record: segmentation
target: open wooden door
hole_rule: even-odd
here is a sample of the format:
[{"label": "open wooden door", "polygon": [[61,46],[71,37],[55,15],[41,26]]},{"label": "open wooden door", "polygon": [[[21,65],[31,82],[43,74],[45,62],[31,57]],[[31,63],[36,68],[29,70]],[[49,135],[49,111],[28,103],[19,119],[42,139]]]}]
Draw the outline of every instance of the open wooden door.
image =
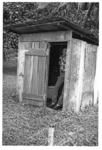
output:
[{"label": "open wooden door", "polygon": [[37,48],[30,49],[26,54],[25,52],[25,59],[24,74],[24,78],[23,95],[23,102],[26,103],[35,105],[39,106],[43,106],[44,103],[45,105],[47,94],[47,90],[48,78],[48,74],[49,58],[49,47],[47,43],[46,42],[47,46],[44,48],[35,49]]}]

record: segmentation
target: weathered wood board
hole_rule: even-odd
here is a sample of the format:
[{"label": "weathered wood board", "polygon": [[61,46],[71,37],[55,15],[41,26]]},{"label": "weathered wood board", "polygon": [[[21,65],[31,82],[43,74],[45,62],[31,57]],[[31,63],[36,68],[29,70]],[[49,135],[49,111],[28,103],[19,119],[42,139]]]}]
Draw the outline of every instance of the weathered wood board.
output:
[{"label": "weathered wood board", "polygon": [[45,69],[46,65],[46,54],[44,57],[44,55],[39,57],[37,54],[36,56],[32,54],[32,56],[27,53],[25,57],[25,65],[24,80],[24,93],[28,93],[38,95],[43,95],[44,93],[44,89],[45,75],[46,69],[45,71],[46,67]]},{"label": "weathered wood board", "polygon": [[66,78],[65,80],[68,87],[66,93],[66,101],[68,101],[68,103],[67,103],[64,101],[65,104],[64,104],[67,109],[72,109],[76,111],[78,111],[81,99],[81,95],[82,93],[81,89],[82,85],[82,78],[83,72],[82,67],[83,69],[84,56],[85,42],[81,41],[82,40],[72,39],[71,44],[67,46],[70,46],[68,55],[70,55],[67,58],[68,63],[69,63],[66,67],[66,75],[68,75],[64,77]]},{"label": "weathered wood board", "polygon": [[94,82],[95,80],[96,66],[97,50],[97,46],[90,44],[86,44],[85,54],[84,63],[84,68],[83,83],[83,89],[82,89],[83,91],[82,96],[81,109],[84,109],[86,106],[94,104]]},{"label": "weathered wood board", "polygon": [[97,46],[92,45],[80,40],[76,39],[72,39],[72,41],[69,41],[67,51],[67,58],[65,79],[64,98],[64,110],[69,109],[71,109],[79,113],[80,107],[82,108],[86,106],[84,105],[89,105],[91,99],[91,103],[92,105],[94,86],[94,82],[96,69],[96,60]]},{"label": "weathered wood board", "polygon": [[29,37],[28,34],[21,35],[20,40],[20,42],[30,42],[37,41],[35,42],[42,41],[55,42],[59,42],[66,41],[70,40],[70,33],[73,31],[58,31],[54,32],[50,32],[42,33],[29,34]]},{"label": "weathered wood board", "polygon": [[94,85],[94,105],[98,104],[98,102],[102,100],[102,84],[99,83],[102,83],[102,70],[101,72],[102,64],[102,52],[101,47],[97,47],[97,53],[96,68],[95,78]]}]

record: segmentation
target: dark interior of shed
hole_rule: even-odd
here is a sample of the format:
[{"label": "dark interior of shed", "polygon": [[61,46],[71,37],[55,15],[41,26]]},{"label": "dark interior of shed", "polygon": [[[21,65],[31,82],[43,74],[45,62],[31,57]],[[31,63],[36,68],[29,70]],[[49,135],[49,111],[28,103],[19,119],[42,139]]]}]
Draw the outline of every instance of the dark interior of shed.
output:
[{"label": "dark interior of shed", "polygon": [[[54,87],[56,84],[58,77],[59,75],[60,77],[60,70],[59,59],[62,54],[62,52],[63,48],[67,48],[67,42],[54,42],[49,44],[51,44],[50,52],[49,63],[49,70],[48,85],[48,91],[49,89],[48,94],[49,92],[48,97],[49,98],[50,98],[55,94],[55,90]],[[62,91],[63,85],[61,86],[60,87],[58,91],[58,97],[60,96]],[[47,104],[50,102],[48,98]]]},{"label": "dark interior of shed", "polygon": [[57,79],[60,74],[60,70],[59,59],[62,53],[63,48],[66,48],[67,46],[67,42],[51,42],[53,43],[49,43],[51,44],[50,53],[49,68],[49,75],[48,82],[48,86],[54,86],[56,83]]}]

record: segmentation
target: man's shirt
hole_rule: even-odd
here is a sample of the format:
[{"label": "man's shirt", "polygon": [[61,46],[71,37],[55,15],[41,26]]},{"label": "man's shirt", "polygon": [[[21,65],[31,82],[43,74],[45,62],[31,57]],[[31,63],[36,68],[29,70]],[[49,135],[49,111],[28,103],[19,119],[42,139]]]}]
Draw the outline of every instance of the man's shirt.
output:
[{"label": "man's shirt", "polygon": [[64,55],[60,56],[59,61],[60,68],[60,72],[63,72],[64,74],[65,70],[66,59],[66,55],[62,56]]}]

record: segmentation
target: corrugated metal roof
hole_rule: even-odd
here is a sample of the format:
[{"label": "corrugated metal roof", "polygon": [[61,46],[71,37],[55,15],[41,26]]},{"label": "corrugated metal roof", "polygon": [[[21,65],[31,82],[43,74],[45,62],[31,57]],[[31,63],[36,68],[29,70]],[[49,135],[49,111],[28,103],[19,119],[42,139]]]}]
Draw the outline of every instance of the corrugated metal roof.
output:
[{"label": "corrugated metal roof", "polygon": [[25,22],[25,23],[16,24],[12,25],[4,26],[4,29],[6,29],[13,32],[20,34],[27,34],[34,33],[47,32],[58,31],[73,30],[73,36],[79,37],[85,40],[93,43],[97,45],[98,45],[98,39],[97,39],[88,31],[84,29],[83,29],[77,25],[74,24],[64,18],[58,17],[52,17],[54,18],[50,17],[52,18],[47,18],[34,21]]}]

